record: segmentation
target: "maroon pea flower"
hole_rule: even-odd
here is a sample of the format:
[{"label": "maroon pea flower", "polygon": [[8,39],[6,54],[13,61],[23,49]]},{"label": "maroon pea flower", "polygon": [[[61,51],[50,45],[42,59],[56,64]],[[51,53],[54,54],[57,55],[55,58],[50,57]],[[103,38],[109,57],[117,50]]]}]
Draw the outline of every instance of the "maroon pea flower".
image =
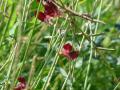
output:
[{"label": "maroon pea flower", "polygon": [[21,76],[19,78],[18,76],[18,81],[22,83],[26,83],[25,78]]},{"label": "maroon pea flower", "polygon": [[26,87],[26,82],[24,77],[18,77],[18,81],[19,81],[18,85],[13,89],[15,90],[24,90]]},{"label": "maroon pea flower", "polygon": [[38,16],[37,13],[37,11],[35,11],[35,17],[37,14],[37,18],[43,22],[49,23],[49,22],[51,19],[51,17],[42,12],[38,12]]},{"label": "maroon pea flower", "polygon": [[47,3],[49,4],[44,5],[45,10],[44,13],[52,17],[55,17],[60,16],[60,11],[59,11],[57,6],[51,2]]},{"label": "maroon pea flower", "polygon": [[69,53],[69,58],[73,60],[77,58],[78,57],[79,51],[73,51]]},{"label": "maroon pea flower", "polygon": [[[39,12],[37,18],[43,22],[47,22],[48,23],[52,18],[60,16],[61,13],[59,9],[58,11],[58,7],[52,2],[54,0],[42,0],[42,5],[43,5],[45,10],[43,11],[45,12]],[[37,2],[40,2],[40,0],[37,0]],[[35,14],[36,16],[36,13]]]},{"label": "maroon pea flower", "polygon": [[72,45],[68,43],[64,45],[63,46],[63,47],[60,53],[62,55],[66,57],[71,60],[74,60],[78,57],[79,51],[74,51]]},{"label": "maroon pea flower", "polygon": [[70,53],[72,49],[72,48],[71,44],[67,43],[68,44],[63,45],[62,53],[64,56],[68,56],[68,53]]}]

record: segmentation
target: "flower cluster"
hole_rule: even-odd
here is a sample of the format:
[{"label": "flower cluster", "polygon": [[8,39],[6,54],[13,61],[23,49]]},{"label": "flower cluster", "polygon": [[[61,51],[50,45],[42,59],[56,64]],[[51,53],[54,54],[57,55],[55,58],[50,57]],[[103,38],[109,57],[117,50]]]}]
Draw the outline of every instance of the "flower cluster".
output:
[{"label": "flower cluster", "polygon": [[18,85],[13,89],[15,90],[24,90],[26,87],[26,82],[24,77],[18,77],[18,81],[19,81]]},{"label": "flower cluster", "polygon": [[78,57],[79,51],[76,51],[74,50],[72,45],[68,43],[66,44],[64,44],[62,49],[60,53],[60,54],[66,57],[71,60],[74,60]]},{"label": "flower cluster", "polygon": [[[60,10],[59,12],[58,7],[51,1],[55,1],[53,0],[42,0],[42,4],[44,7],[44,12],[39,11],[38,14],[37,13],[37,11],[35,11],[35,15],[37,15],[37,17],[37,18],[43,22],[48,22],[54,17],[56,17],[60,15]],[[41,0],[37,0],[38,4],[40,1]]]}]

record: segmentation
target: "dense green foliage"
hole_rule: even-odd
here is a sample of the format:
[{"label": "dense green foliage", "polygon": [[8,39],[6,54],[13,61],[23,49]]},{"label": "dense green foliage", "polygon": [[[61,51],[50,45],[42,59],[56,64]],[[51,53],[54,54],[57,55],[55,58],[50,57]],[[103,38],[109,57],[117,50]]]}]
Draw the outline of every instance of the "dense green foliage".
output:
[{"label": "dense green foliage", "polygon": [[[25,77],[27,86],[26,85],[26,90],[120,90],[120,0],[55,0],[61,7],[58,6],[60,11],[62,12],[60,17],[56,17],[52,19],[52,23],[51,25],[47,23],[42,22],[35,17],[34,12],[38,10],[39,11],[44,11],[44,8],[41,3],[37,3],[36,0],[0,0],[0,90],[12,90],[16,87],[18,83],[17,78],[21,76]],[[75,60],[69,60],[65,57],[59,54],[62,47],[67,41],[73,45],[74,49],[79,51],[79,57]],[[91,20],[85,18],[80,16],[81,15],[85,16],[91,19]],[[66,7],[70,9],[71,10],[66,10]]]}]

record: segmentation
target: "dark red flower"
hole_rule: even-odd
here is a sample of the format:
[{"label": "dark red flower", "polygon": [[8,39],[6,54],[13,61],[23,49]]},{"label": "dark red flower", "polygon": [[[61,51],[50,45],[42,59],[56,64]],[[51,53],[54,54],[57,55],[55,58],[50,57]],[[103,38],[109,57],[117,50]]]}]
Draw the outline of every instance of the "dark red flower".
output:
[{"label": "dark red flower", "polygon": [[[51,17],[42,12],[38,12],[37,18],[42,21],[45,22],[49,22],[51,18]],[[35,17],[37,13],[35,10]]]},{"label": "dark red flower", "polygon": [[[37,18],[42,21],[45,22],[47,22],[51,20],[51,18],[55,17],[60,16],[60,11],[59,11],[57,6],[52,2],[54,0],[42,0],[42,5],[43,5],[45,10],[43,11],[45,12],[39,12]],[[40,2],[40,0],[37,0],[37,2]],[[36,16],[36,13],[35,14]]]},{"label": "dark red flower", "polygon": [[79,51],[73,51],[69,53],[69,58],[73,60],[77,58],[78,57]]},{"label": "dark red flower", "polygon": [[66,57],[71,60],[73,60],[77,58],[79,53],[78,51],[74,51],[73,48],[71,44],[67,43],[68,44],[63,45],[63,47],[60,53],[60,54],[65,56]]},{"label": "dark red flower", "polygon": [[13,89],[15,90],[24,90],[26,87],[26,83],[25,78],[21,76],[22,77],[18,77],[18,81],[19,81],[18,85]]},{"label": "dark red flower", "polygon": [[57,6],[51,2],[49,3],[45,5],[44,4],[45,11],[43,12],[47,15],[52,16],[50,17],[55,17],[60,15],[60,11],[59,11]]},{"label": "dark red flower", "polygon": [[72,45],[68,43],[64,45],[63,48],[65,51],[65,52],[70,53],[72,49]]},{"label": "dark red flower", "polygon": [[68,44],[63,45],[63,47],[60,53],[60,54],[66,56],[64,57],[68,57],[70,52],[71,52],[72,48],[71,44],[67,43]]},{"label": "dark red flower", "polygon": [[19,78],[18,76],[18,81],[22,83],[26,83],[25,78],[21,76]]}]

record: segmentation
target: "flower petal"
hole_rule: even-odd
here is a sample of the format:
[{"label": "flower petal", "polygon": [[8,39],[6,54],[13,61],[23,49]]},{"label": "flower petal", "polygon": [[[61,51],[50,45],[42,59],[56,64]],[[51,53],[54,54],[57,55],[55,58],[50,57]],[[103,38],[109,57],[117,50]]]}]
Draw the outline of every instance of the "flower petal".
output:
[{"label": "flower petal", "polygon": [[73,48],[71,44],[68,43],[64,45],[63,48],[70,53],[72,49]]},{"label": "flower petal", "polygon": [[37,11],[35,11],[35,17],[37,14],[37,18],[42,21],[44,22],[46,18],[46,15],[42,12],[38,12],[38,16],[37,13]]},{"label": "flower petal", "polygon": [[24,77],[20,76],[19,78],[18,76],[18,81],[22,83],[25,83],[26,82]]},{"label": "flower petal", "polygon": [[57,6],[53,3],[51,2],[46,3],[48,4],[44,4],[45,11],[44,11],[46,15],[48,15],[52,17],[55,17],[60,15],[60,11],[59,11]]},{"label": "flower petal", "polygon": [[79,51],[73,51],[69,53],[69,58],[73,60],[77,58],[78,57]]},{"label": "flower petal", "polygon": [[22,83],[20,83],[13,89],[16,90],[22,90],[26,88],[26,84]]}]

